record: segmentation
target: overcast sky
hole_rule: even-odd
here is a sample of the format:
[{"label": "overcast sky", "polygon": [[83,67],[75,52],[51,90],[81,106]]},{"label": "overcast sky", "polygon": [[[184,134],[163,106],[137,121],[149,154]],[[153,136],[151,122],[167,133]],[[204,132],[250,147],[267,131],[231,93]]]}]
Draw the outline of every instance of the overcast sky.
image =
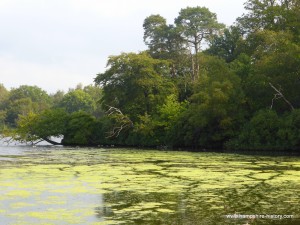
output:
[{"label": "overcast sky", "polygon": [[143,40],[143,19],[152,14],[159,14],[167,19],[169,24],[174,22],[174,18],[178,16],[180,9],[189,6],[203,6],[207,7],[218,16],[218,21],[231,26],[236,18],[244,13],[243,6],[244,0],[151,0],[19,0],[0,0],[0,81],[6,88],[17,87],[22,84],[31,85],[37,85],[51,94],[59,90],[67,91],[69,87],[74,87],[79,83],[85,85],[92,84],[97,73],[104,72],[108,56],[117,55],[123,52],[138,52],[146,49]]}]

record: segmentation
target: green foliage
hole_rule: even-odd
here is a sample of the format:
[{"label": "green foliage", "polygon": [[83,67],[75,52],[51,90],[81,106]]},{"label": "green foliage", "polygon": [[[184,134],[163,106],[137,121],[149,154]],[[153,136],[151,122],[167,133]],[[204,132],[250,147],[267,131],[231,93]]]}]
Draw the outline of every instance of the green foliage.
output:
[{"label": "green foliage", "polygon": [[[277,87],[292,104],[295,107],[300,107],[298,89],[299,89],[300,53],[300,46],[293,42],[291,34],[287,32],[262,31],[256,33],[260,41],[252,55],[252,67],[250,75],[245,80],[245,93],[249,98],[249,102],[252,110],[256,111],[270,106],[276,93],[270,86],[270,83]],[[273,105],[278,112],[283,112],[291,109],[290,108],[282,99],[276,99]]]},{"label": "green foliage", "polygon": [[72,113],[69,117],[69,118],[68,122],[66,126],[66,133],[65,131],[64,137],[62,141],[62,144],[67,145],[88,145],[92,144],[93,129],[96,121],[95,117],[86,112],[80,111]]},{"label": "green foliage", "polygon": [[167,52],[166,37],[167,28],[166,19],[162,17],[159,15],[151,15],[145,19],[143,24],[144,32],[144,40],[145,44],[149,46],[149,49],[151,53],[151,55],[157,55],[161,56],[165,52]]},{"label": "green foliage", "polygon": [[111,134],[112,128],[116,126],[116,121],[112,119],[113,118],[106,116],[105,116],[98,118],[94,123],[92,129],[92,134],[90,137],[90,141],[91,145],[99,145],[101,146],[106,145],[110,145],[123,144],[125,143],[120,140],[124,135],[124,132],[121,133],[118,139],[114,138],[109,138],[109,137]]},{"label": "green foliage", "polygon": [[222,147],[222,143],[229,138],[235,135],[235,132],[243,120],[244,110],[243,111],[244,98],[239,78],[231,72],[225,62],[215,57],[206,57],[201,58],[202,65],[201,72],[201,77],[195,85],[193,94],[190,99],[191,103],[185,115],[183,127],[186,133],[183,138],[184,145],[207,147]]},{"label": "green foliage", "polygon": [[166,59],[171,60],[177,63],[177,58],[185,51],[184,46],[184,40],[181,36],[179,30],[176,26],[172,25],[166,25],[166,19],[158,15],[151,15],[145,19],[143,24],[144,32],[144,40],[145,44],[149,47],[149,51],[151,55],[155,58]]},{"label": "green foliage", "polygon": [[52,104],[50,96],[46,92],[40,88],[36,86],[21,85],[19,88],[12,89],[9,94],[8,101],[6,108],[7,114],[6,119],[6,123],[11,126],[16,126],[16,121],[19,115],[26,116],[30,112],[37,113],[49,108]]},{"label": "green foliage", "polygon": [[130,145],[143,146],[157,146],[162,144],[162,141],[163,137],[159,135],[163,134],[162,133],[162,127],[160,121],[157,120],[157,118],[146,113],[147,114],[139,116],[139,122],[134,124],[134,130],[130,133],[128,139],[127,137],[126,143]]},{"label": "green foliage", "polygon": [[36,86],[21,85],[19,88],[12,89],[10,92],[9,99],[10,101],[14,101],[19,99],[28,98],[33,102],[36,102],[40,104],[48,105],[51,103],[51,99],[50,98],[46,92],[40,88]]},{"label": "green foliage", "polygon": [[242,79],[242,82],[245,82],[246,78],[248,77],[250,73],[252,68],[251,65],[251,57],[248,55],[244,53],[241,53],[234,61],[230,63],[230,69],[237,75]]},{"label": "green foliage", "polygon": [[285,114],[282,118],[281,121],[281,125],[277,134],[281,144],[283,150],[285,148],[295,149],[299,149],[300,147],[300,110],[298,109],[294,110],[290,113]]},{"label": "green foliage", "polygon": [[5,127],[6,113],[6,107],[9,94],[9,91],[3,86],[4,85],[0,83],[0,131]]},{"label": "green foliage", "polygon": [[177,134],[177,129],[181,129],[180,128],[176,126],[178,125],[182,117],[188,108],[189,104],[189,102],[187,101],[179,102],[176,95],[169,95],[167,99],[165,104],[160,108],[159,113],[159,117],[160,125],[163,129],[163,131],[161,135],[162,138],[163,136],[162,143],[160,143],[170,147],[178,145],[177,144],[177,139],[176,132]]},{"label": "green foliage", "polygon": [[178,28],[180,33],[182,37],[185,41],[186,48],[192,47],[194,51],[189,50],[191,57],[191,76],[193,81],[197,80],[199,73],[199,64],[198,53],[200,52],[203,42],[208,42],[212,38],[214,34],[218,33],[225,25],[218,23],[216,14],[209,11],[209,9],[205,7],[201,7],[188,7],[183,9],[179,12],[179,16],[175,19],[175,23]]},{"label": "green foliage", "polygon": [[29,113],[32,112],[36,112],[40,110],[39,108],[39,104],[35,102],[31,102],[33,101],[29,98],[20,98],[22,99],[17,99],[13,101],[10,101],[8,105],[7,110],[5,122],[10,126],[14,127],[16,126],[16,122],[19,116],[25,116]]},{"label": "green foliage", "polygon": [[291,30],[294,34],[299,35],[300,28],[299,25],[299,15],[300,9],[298,0],[284,0],[286,1],[278,0],[248,0],[245,4],[245,9],[249,12],[238,19],[238,21],[245,31],[250,32],[263,29],[267,30],[280,31],[284,31]]},{"label": "green foliage", "polygon": [[3,86],[4,85],[0,83],[0,109],[4,109],[2,108],[6,106],[3,104],[5,104],[7,100],[9,95],[9,91]]},{"label": "green foliage", "polygon": [[278,149],[282,150],[299,149],[300,145],[300,110],[295,110],[282,116],[278,116],[274,110],[261,110],[254,115],[249,122],[245,124],[239,135],[235,138],[231,140],[226,144],[227,148],[234,149],[262,150],[274,150]]},{"label": "green foliage", "polygon": [[16,135],[14,135],[14,139],[29,142],[31,142],[42,139],[49,139],[52,137],[59,137],[63,136],[66,132],[66,127],[68,119],[68,115],[64,110],[58,109],[51,110],[46,110],[39,114],[37,114],[30,112],[27,114],[19,117],[17,124],[17,128],[15,130]]},{"label": "green foliage", "polygon": [[99,118],[103,116],[105,112],[103,110],[101,104],[101,100],[103,95],[103,91],[101,87],[94,85],[88,85],[83,88],[83,91],[89,95],[90,95],[93,100],[95,104],[94,105],[95,107],[92,113],[96,118]]},{"label": "green foliage", "polygon": [[57,92],[51,95],[50,96],[52,100],[53,104],[53,107],[59,107],[59,105],[61,102],[65,94],[64,91],[58,90]]},{"label": "green foliage", "polygon": [[176,25],[179,27],[185,40],[193,45],[196,54],[199,52],[201,43],[202,41],[207,40],[214,34],[224,27],[224,25],[217,22],[217,17],[215,13],[210,12],[208,8],[204,7],[201,7],[188,7],[180,11],[178,16],[175,20]]},{"label": "green foliage", "polygon": [[69,113],[77,112],[81,110],[87,112],[91,113],[95,110],[96,106],[95,100],[87,93],[80,89],[76,89],[67,93],[62,99],[59,105],[59,106],[63,108]]},{"label": "green foliage", "polygon": [[169,65],[167,61],[154,59],[145,53],[136,54],[132,53],[126,54],[124,53],[119,56],[111,56],[108,62],[109,69],[105,72],[97,75],[95,82],[103,87],[103,93],[102,104],[112,106],[121,109],[123,113],[128,115],[133,120],[137,120],[140,115],[144,115],[146,113],[150,114],[156,111],[158,107],[162,105],[166,96],[174,90],[174,86],[169,80]]},{"label": "green foliage", "polygon": [[5,128],[5,124],[6,112],[2,110],[0,110],[0,132]]},{"label": "green foliage", "polygon": [[55,137],[59,137],[65,134],[66,132],[66,128],[69,115],[64,110],[60,109],[53,109],[51,110],[47,110],[43,112],[40,114],[38,114],[37,119],[34,124],[35,128],[36,135],[37,135],[42,138],[48,138],[53,136]]},{"label": "green foliage", "polygon": [[238,137],[238,139],[230,142],[226,145],[230,148],[238,149],[238,148],[251,150],[252,149],[262,150],[263,149],[271,149],[278,148],[278,139],[277,135],[280,125],[280,121],[278,116],[276,112],[272,110],[261,110],[255,114],[253,118],[245,125]]},{"label": "green foliage", "polygon": [[174,134],[176,131],[175,126],[186,109],[188,104],[187,102],[178,102],[176,95],[172,94],[173,95],[168,96],[165,103],[158,109],[157,113],[152,115],[146,114],[139,117],[139,122],[134,124],[134,129],[129,139],[129,143],[134,144],[136,141],[138,145],[147,146],[166,146],[170,147],[174,146],[176,140],[174,140]]},{"label": "green foliage", "polygon": [[208,50],[206,52],[209,54],[221,57],[222,58],[227,62],[231,62],[238,57],[239,54],[241,53],[243,41],[242,37],[243,33],[242,32],[238,27],[232,26],[229,28],[224,29],[224,31],[222,35],[214,35],[210,41],[210,46]]}]

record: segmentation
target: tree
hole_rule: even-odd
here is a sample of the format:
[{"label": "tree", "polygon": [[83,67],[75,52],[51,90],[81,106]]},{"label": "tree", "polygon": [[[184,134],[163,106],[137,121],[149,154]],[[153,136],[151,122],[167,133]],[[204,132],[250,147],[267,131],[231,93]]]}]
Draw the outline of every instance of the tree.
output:
[{"label": "tree", "polygon": [[0,84],[0,131],[5,127],[6,111],[7,102],[9,94],[9,91],[2,85],[4,84]]},{"label": "tree", "polygon": [[145,44],[149,47],[149,52],[152,57],[158,59],[164,59],[169,61],[171,70],[170,71],[173,78],[177,77],[181,77],[186,75],[183,71],[185,70],[187,58],[187,50],[184,45],[185,41],[181,36],[178,27],[171,25],[166,25],[166,19],[158,15],[151,15],[145,19],[143,24],[144,30],[144,40]]},{"label": "tree", "polygon": [[300,24],[299,26],[300,18],[300,4],[298,0],[248,0],[245,4],[245,9],[249,12],[236,20],[239,24],[247,33],[251,33],[259,30],[266,29],[276,31],[290,31],[295,34],[295,37],[299,40]]},{"label": "tree", "polygon": [[59,107],[61,107],[65,109],[68,113],[71,113],[76,112],[81,110],[84,111],[91,113],[95,110],[96,106],[96,104],[95,102],[89,94],[84,91],[80,89],[76,89],[67,93],[62,99],[59,105]]},{"label": "tree", "polygon": [[181,129],[175,125],[177,125],[182,115],[186,110],[188,106],[188,101],[180,102],[178,101],[178,97],[174,94],[170,94],[172,95],[167,96],[166,101],[158,110],[156,114],[150,115],[147,114],[140,116],[140,122],[135,124],[133,131],[134,134],[130,136],[136,136],[131,144],[138,144],[144,146],[167,146],[169,147],[178,146],[177,138],[176,135],[177,129]]},{"label": "tree", "polygon": [[281,144],[282,148],[289,149],[299,149],[300,147],[300,110],[296,109],[291,112],[284,115],[281,119],[281,125],[277,134]]},{"label": "tree", "polygon": [[203,41],[206,41],[211,38],[211,36],[219,31],[224,25],[217,22],[217,17],[215,13],[210,12],[208,8],[204,7],[198,7],[188,7],[183,9],[179,12],[179,16],[175,19],[175,23],[180,30],[183,38],[186,42],[192,46],[196,58],[192,58],[193,64],[193,77],[194,81],[198,75],[199,69],[198,52],[200,52],[201,46]]},{"label": "tree", "polygon": [[85,86],[83,89],[84,92],[91,96],[91,97],[95,103],[95,109],[94,109],[92,114],[97,118],[103,117],[105,113],[103,109],[102,110],[101,100],[103,93],[103,91],[101,87],[94,85],[87,85],[89,86]]},{"label": "tree", "polygon": [[272,104],[274,109],[279,113],[282,113],[286,111],[290,111],[290,105],[286,103],[283,98],[279,99],[273,99],[277,93],[270,84],[270,83],[283,94],[288,101],[296,108],[300,107],[298,90],[299,88],[299,82],[300,60],[299,56],[300,50],[300,46],[293,41],[293,35],[288,32],[277,32],[265,30],[263,31],[256,32],[257,39],[260,40],[257,45],[251,57],[252,61],[251,63],[252,68],[250,73],[245,80],[245,92],[249,99],[252,111],[257,111],[261,109],[269,108]]},{"label": "tree", "polygon": [[45,106],[45,107],[51,104],[51,99],[47,93],[47,92],[36,86],[21,85],[21,86],[17,88],[13,88],[10,92],[9,101],[13,101],[24,98],[30,98],[32,102],[36,102],[40,104],[42,106],[40,107]]},{"label": "tree", "polygon": [[151,15],[145,19],[143,24],[144,32],[144,40],[145,44],[149,47],[150,52],[152,56],[160,57],[165,54],[168,50],[167,51],[166,38],[167,28],[166,19],[162,17],[159,15]]},{"label": "tree", "polygon": [[280,119],[275,111],[271,110],[261,110],[256,112],[249,122],[245,124],[241,131],[237,136],[237,138],[235,138],[226,143],[227,147],[233,149],[261,150],[263,149],[268,150],[274,149],[278,149],[282,148],[280,140],[278,137],[278,132],[281,125]]},{"label": "tree", "polygon": [[167,59],[175,59],[174,55],[178,55],[185,51],[183,47],[183,40],[180,34],[179,29],[173,25],[166,25],[166,19],[158,15],[151,15],[145,19],[143,24],[144,30],[144,40],[145,44],[149,47],[150,53],[154,58]]},{"label": "tree", "polygon": [[213,55],[218,56],[222,58],[227,62],[231,62],[236,59],[241,52],[242,51],[241,46],[243,42],[243,34],[241,30],[237,27],[236,26],[232,26],[229,28],[224,29],[224,32],[220,35],[214,35],[210,41],[210,45],[208,49],[207,48],[206,53]]},{"label": "tree", "polygon": [[31,112],[35,112],[39,111],[39,108],[37,103],[31,102],[33,101],[29,98],[20,98],[22,99],[17,99],[9,103],[6,114],[5,123],[7,123],[10,127],[14,127],[16,126],[16,122],[19,116],[25,116]]},{"label": "tree", "polygon": [[190,102],[189,107],[185,113],[184,117],[181,118],[182,124],[180,133],[182,134],[182,144],[196,147],[211,148],[222,148],[224,142],[235,135],[244,119],[244,96],[242,91],[239,77],[232,73],[224,61],[215,57],[209,56],[202,56],[201,73],[201,78],[198,82],[194,84],[194,88],[193,95],[189,98]]},{"label": "tree", "polygon": [[4,108],[5,107],[4,104],[5,104],[7,100],[9,95],[9,91],[3,86],[4,85],[0,83],[0,110]]},{"label": "tree", "polygon": [[124,53],[118,56],[111,56],[108,61],[109,68],[103,73],[98,74],[95,80],[96,84],[100,85],[103,89],[102,105],[111,106],[119,109],[133,121],[138,120],[140,115],[151,114],[156,111],[159,106],[163,104],[167,95],[174,91],[174,87],[169,80],[170,71],[169,70],[169,62],[163,60],[154,59],[144,52],[138,54],[130,53],[126,54]]},{"label": "tree", "polygon": [[50,95],[51,98],[53,103],[53,107],[58,107],[62,100],[65,94],[65,92],[61,90],[57,90],[59,91],[56,91],[56,93]]},{"label": "tree", "polygon": [[53,109],[51,110],[46,110],[38,114],[31,111],[24,115],[20,115],[17,121],[17,125],[15,129],[6,130],[5,136],[11,137],[14,141],[29,142],[33,144],[39,142],[42,140],[46,141],[52,144],[61,144],[51,140],[51,137],[62,137],[65,133],[68,120],[68,115],[64,110],[60,109]]},{"label": "tree", "polygon": [[65,132],[63,140],[62,139],[62,144],[67,145],[87,145],[96,144],[92,142],[94,133],[94,127],[96,123],[96,118],[88,113],[83,111],[79,111],[72,113],[69,117],[68,124],[67,122],[66,128],[66,132]]},{"label": "tree", "polygon": [[6,123],[11,126],[16,126],[16,121],[19,115],[23,115],[24,116],[31,112],[37,113],[41,112],[46,109],[50,108],[51,104],[52,104],[50,96],[46,92],[40,88],[36,86],[21,85],[19,88],[12,89],[9,94],[7,102],[7,108]]}]

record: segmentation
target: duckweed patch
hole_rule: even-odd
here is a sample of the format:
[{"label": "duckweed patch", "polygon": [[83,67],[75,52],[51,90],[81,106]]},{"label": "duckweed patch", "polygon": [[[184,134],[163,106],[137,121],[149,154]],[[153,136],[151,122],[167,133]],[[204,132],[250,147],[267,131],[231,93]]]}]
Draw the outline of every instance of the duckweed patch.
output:
[{"label": "duckweed patch", "polygon": [[[230,154],[198,153],[179,152],[106,149],[39,148],[17,147],[19,155],[7,154],[9,146],[1,153],[4,147],[0,147],[0,220],[7,224],[197,224],[237,224],[236,220],[225,219],[224,215],[237,213],[242,214],[287,214],[300,215],[300,193],[300,158],[278,157],[246,156]],[[266,220],[256,224],[274,224]],[[275,224],[288,224],[289,220],[284,220]],[[239,220],[240,225],[249,221]]]}]

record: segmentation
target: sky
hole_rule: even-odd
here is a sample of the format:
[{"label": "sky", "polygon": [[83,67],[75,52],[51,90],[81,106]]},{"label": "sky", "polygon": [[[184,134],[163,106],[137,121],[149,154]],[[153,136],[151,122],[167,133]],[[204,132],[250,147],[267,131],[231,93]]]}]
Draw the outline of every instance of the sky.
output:
[{"label": "sky", "polygon": [[153,14],[159,14],[167,19],[168,25],[173,23],[181,8],[199,6],[208,8],[218,16],[218,21],[231,26],[237,17],[241,16],[244,11],[243,4],[245,0],[163,0],[30,0],[0,0],[0,81],[7,89],[16,88],[22,85],[36,85],[50,93],[54,93],[58,90],[66,91],[80,83],[84,85],[92,84],[97,74],[105,71],[107,59],[111,55],[117,55],[123,52],[138,52],[146,49],[143,40],[143,29],[142,25],[145,18]]}]

